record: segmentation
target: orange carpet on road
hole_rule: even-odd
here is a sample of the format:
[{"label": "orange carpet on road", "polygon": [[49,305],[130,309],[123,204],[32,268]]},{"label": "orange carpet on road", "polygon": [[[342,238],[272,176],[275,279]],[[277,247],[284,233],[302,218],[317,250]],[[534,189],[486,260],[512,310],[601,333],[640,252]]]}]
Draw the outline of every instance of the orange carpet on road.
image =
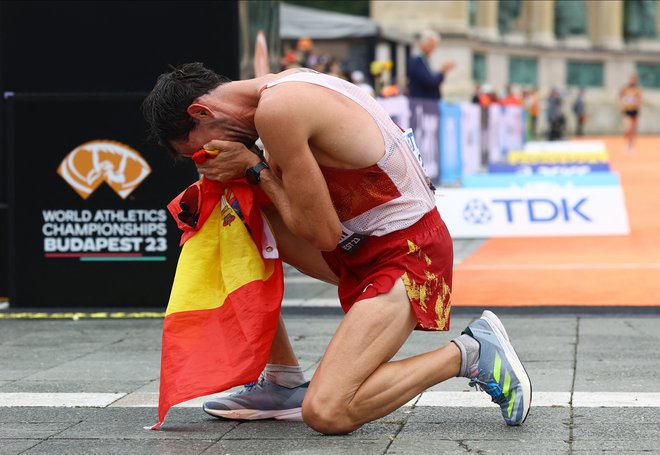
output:
[{"label": "orange carpet on road", "polygon": [[614,137],[591,138],[604,141],[610,156],[612,170],[620,174],[628,213],[631,232],[628,236],[562,237],[532,238],[492,238],[454,269],[453,305],[486,306],[589,305],[594,306],[634,305],[641,306],[660,306],[660,137],[639,137],[634,154],[625,155],[623,139]]}]

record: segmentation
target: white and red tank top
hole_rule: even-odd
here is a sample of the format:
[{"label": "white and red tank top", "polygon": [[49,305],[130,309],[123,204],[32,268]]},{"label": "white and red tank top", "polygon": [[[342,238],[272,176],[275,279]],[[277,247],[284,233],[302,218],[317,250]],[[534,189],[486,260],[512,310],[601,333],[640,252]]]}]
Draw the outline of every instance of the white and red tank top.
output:
[{"label": "white and red tank top", "polygon": [[355,85],[336,77],[319,73],[301,72],[281,78],[266,85],[262,90],[287,82],[299,82],[308,83],[327,88],[345,96],[366,110],[376,123],[384,139],[385,148],[383,157],[374,165],[359,169],[340,169],[321,166],[334,206],[341,222],[345,227],[358,234],[380,236],[412,226],[435,206],[434,194],[427,182],[427,178],[422,167],[406,142],[404,133],[391,119],[375,99]]}]

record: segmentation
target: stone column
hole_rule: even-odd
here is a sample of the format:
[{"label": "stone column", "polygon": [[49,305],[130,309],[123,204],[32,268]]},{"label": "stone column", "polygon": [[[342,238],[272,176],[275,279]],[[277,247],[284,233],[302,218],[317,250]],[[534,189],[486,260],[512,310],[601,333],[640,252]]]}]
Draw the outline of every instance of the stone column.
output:
[{"label": "stone column", "polygon": [[544,46],[552,46],[556,44],[556,40],[554,32],[554,20],[555,16],[554,11],[555,6],[553,0],[537,0],[531,3],[531,35],[530,37],[532,44]]},{"label": "stone column", "polygon": [[596,44],[601,47],[608,49],[617,50],[623,48],[623,0],[610,0],[605,2],[597,2],[596,7],[597,23],[599,24],[598,37]]},{"label": "stone column", "polygon": [[508,63],[509,59],[509,55],[498,51],[493,51],[488,53],[486,59],[486,82],[490,84],[497,93],[499,94],[504,87],[508,84],[509,78]]},{"label": "stone column", "polygon": [[478,1],[476,4],[477,7],[475,20],[476,18],[475,30],[479,38],[491,40],[495,40],[499,37],[498,24],[497,20],[498,18],[498,0],[493,0],[491,1]]}]

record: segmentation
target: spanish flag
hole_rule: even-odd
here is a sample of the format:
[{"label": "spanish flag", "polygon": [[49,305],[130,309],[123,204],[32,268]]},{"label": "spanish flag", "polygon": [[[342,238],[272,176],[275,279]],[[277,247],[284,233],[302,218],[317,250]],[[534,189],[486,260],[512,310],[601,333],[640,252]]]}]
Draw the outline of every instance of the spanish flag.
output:
[{"label": "spanish flag", "polygon": [[264,201],[244,179],[225,184],[203,179],[179,195],[168,207],[183,230],[182,248],[164,321],[162,345],[158,423],[150,428],[157,429],[162,425],[169,409],[176,404],[201,396],[220,392],[232,387],[256,381],[267,361],[278,321],[283,293],[283,271],[272,233],[258,206]]}]

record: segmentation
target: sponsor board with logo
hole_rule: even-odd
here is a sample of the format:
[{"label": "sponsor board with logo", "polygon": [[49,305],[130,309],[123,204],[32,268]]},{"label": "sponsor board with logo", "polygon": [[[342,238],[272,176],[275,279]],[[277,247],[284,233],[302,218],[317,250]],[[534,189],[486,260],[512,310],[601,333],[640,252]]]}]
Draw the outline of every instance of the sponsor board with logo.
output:
[{"label": "sponsor board with logo", "polygon": [[586,166],[593,167],[592,171],[598,171],[609,170],[609,156],[603,141],[534,141],[526,143],[523,147],[512,149],[506,154],[506,160],[492,161],[491,166],[495,172],[506,172],[507,166],[514,169],[510,172],[516,172],[519,167],[530,169],[529,166],[542,166],[541,169],[547,170],[550,165],[561,173],[561,166],[582,165],[582,170],[587,169]]},{"label": "sponsor board with logo", "polygon": [[606,151],[598,152],[568,151],[549,151],[539,152],[519,151],[510,151],[507,156],[507,162],[511,164],[534,164],[545,163],[554,164],[577,163],[609,163],[609,158]]},{"label": "sponsor board with logo", "polygon": [[600,163],[586,163],[554,164],[550,163],[542,164],[512,164],[503,162],[488,164],[488,173],[495,173],[516,174],[529,175],[535,174],[548,176],[565,175],[583,175],[594,172],[610,172],[610,166],[608,162]]},{"label": "sponsor board with logo", "polygon": [[[191,163],[176,165],[166,150],[145,143],[146,128],[139,109],[142,97],[135,95],[118,96],[52,95],[16,96],[8,98],[10,119],[13,127],[9,141],[10,167],[10,295],[12,306],[165,306],[178,255],[180,233],[166,210],[167,203],[198,177]],[[50,120],[41,123],[37,129],[32,129],[34,116]]]},{"label": "sponsor board with logo", "polygon": [[577,152],[584,153],[596,153],[607,152],[604,141],[583,140],[585,141],[530,141],[524,144],[523,150],[530,153],[543,152],[552,152],[573,153]]},{"label": "sponsor board with logo", "polygon": [[472,238],[536,236],[628,235],[629,228],[623,192],[619,185],[594,186],[578,185],[562,185],[548,183],[535,185],[503,187],[443,188],[436,192],[436,202],[441,215],[454,238]]},{"label": "sponsor board with logo", "polygon": [[610,172],[608,153],[601,141],[570,142],[541,142],[529,142],[521,149],[514,149],[508,152],[506,161],[489,162],[489,173],[464,176],[462,180],[463,189],[443,189],[436,198],[439,209],[453,236],[457,238],[471,238],[521,236],[622,235],[629,234],[626,206],[618,174]]},{"label": "sponsor board with logo", "polygon": [[610,172],[595,172],[582,175],[543,175],[535,174],[529,175],[493,173],[495,174],[478,174],[465,177],[462,182],[465,188],[517,187],[548,186],[616,186],[620,185],[618,174]]}]

